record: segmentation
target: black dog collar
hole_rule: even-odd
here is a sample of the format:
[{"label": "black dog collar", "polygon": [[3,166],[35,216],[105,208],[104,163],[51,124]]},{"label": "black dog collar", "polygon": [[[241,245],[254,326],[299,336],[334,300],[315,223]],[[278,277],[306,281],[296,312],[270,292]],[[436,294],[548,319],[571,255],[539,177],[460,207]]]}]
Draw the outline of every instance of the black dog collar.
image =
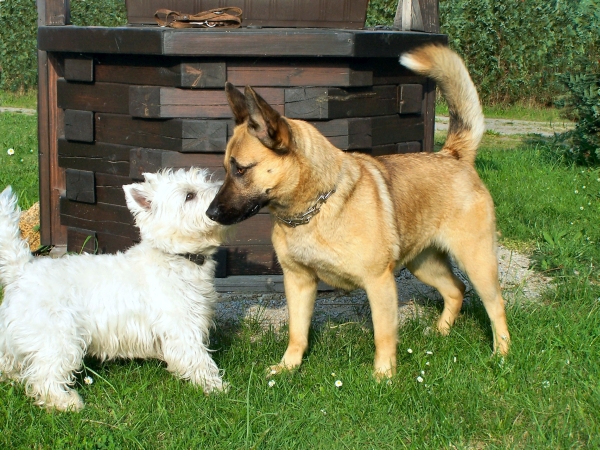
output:
[{"label": "black dog collar", "polygon": [[188,253],[186,254],[179,254],[176,256],[180,256],[198,265],[198,266],[202,266],[206,260],[205,256],[201,254],[194,254]]}]

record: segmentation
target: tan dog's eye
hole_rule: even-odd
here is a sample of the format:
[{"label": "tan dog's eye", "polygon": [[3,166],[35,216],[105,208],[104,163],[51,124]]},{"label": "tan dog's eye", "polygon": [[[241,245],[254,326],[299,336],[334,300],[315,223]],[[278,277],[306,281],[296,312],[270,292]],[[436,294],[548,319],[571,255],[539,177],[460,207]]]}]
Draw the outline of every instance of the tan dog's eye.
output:
[{"label": "tan dog's eye", "polygon": [[246,168],[238,167],[237,166],[236,174],[239,175],[244,175],[245,171],[246,173]]},{"label": "tan dog's eye", "polygon": [[193,200],[196,196],[196,194],[192,192],[188,192],[186,196],[186,202],[189,201]]}]

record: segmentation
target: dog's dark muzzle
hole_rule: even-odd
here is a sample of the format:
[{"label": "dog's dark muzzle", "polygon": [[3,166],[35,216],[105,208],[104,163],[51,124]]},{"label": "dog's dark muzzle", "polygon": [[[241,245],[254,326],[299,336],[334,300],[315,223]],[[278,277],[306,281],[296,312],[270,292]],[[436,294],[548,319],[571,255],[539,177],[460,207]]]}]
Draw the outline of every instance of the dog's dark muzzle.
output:
[{"label": "dog's dark muzzle", "polygon": [[217,197],[211,203],[207,209],[206,214],[210,219],[223,225],[233,225],[249,218],[257,214],[263,206],[260,202],[248,204],[242,209],[233,208],[219,202]]}]

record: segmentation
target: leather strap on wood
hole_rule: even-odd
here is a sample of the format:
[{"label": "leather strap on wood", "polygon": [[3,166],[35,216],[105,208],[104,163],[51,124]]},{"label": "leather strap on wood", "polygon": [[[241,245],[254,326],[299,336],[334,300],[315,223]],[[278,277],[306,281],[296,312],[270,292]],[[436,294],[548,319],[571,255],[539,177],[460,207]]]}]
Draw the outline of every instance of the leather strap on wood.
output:
[{"label": "leather strap on wood", "polygon": [[237,7],[225,7],[221,8],[213,9],[194,14],[183,14],[179,12],[166,9],[158,9],[155,14],[155,19],[159,26],[163,27],[182,28],[212,28],[216,27],[237,28],[241,26],[242,18],[242,10]]}]

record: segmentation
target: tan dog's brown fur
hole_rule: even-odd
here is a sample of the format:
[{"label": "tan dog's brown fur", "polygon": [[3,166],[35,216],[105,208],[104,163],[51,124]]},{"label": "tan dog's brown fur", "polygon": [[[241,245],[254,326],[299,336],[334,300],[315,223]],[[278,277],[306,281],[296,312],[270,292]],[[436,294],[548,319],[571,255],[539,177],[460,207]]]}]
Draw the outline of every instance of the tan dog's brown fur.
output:
[{"label": "tan dog's brown fur", "polygon": [[208,211],[209,216],[222,223],[234,223],[245,219],[267,204],[274,217],[293,218],[309,210],[319,195],[336,190],[309,223],[292,228],[275,218],[272,239],[284,276],[284,283],[289,309],[289,345],[280,363],[272,368],[275,372],[299,366],[308,344],[308,333],[319,279],[342,289],[365,288],[371,306],[376,350],[374,368],[377,377],[395,374],[398,320],[395,269],[403,264],[421,281],[436,288],[444,298],[444,309],[436,325],[441,334],[447,334],[461,310],[465,285],[453,274],[449,260],[450,254],[470,279],[482,300],[492,324],[494,352],[507,354],[509,336],[498,278],[495,234],[495,217],[492,199],[473,166],[478,145],[483,132],[483,116],[476,91],[461,59],[446,47],[427,46],[402,56],[401,62],[414,71],[435,78],[449,104],[451,118],[447,141],[441,152],[383,156],[376,158],[357,153],[346,153],[336,148],[309,123],[282,117],[248,86],[244,94],[227,84],[228,98],[238,124],[228,145],[225,158],[226,180]]}]

